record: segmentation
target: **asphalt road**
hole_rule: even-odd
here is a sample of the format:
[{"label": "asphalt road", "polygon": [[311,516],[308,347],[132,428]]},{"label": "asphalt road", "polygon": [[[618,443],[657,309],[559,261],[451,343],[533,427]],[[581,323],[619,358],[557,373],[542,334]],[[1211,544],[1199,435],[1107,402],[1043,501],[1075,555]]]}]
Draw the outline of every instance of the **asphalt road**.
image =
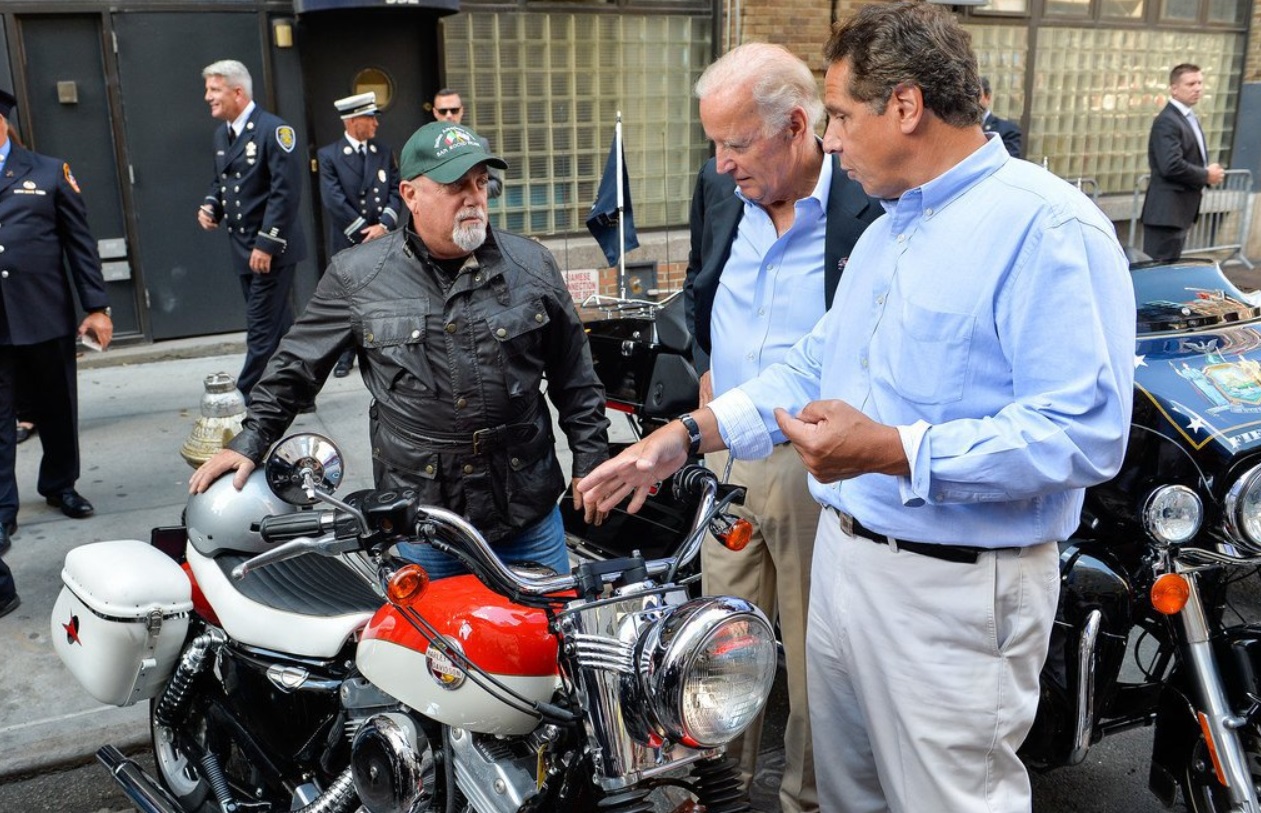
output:
[{"label": "asphalt road", "polygon": [[[1164,809],[1146,787],[1151,731],[1138,729],[1104,741],[1093,749],[1083,765],[1033,777],[1035,813],[1163,813]],[[100,766],[95,764],[12,781],[0,786],[0,813],[133,813],[126,798]],[[769,772],[761,776],[755,794],[756,809],[760,813],[777,811],[773,786],[774,774]],[[776,755],[774,751],[763,754],[772,764]],[[152,772],[152,764],[145,756],[146,769]]]}]

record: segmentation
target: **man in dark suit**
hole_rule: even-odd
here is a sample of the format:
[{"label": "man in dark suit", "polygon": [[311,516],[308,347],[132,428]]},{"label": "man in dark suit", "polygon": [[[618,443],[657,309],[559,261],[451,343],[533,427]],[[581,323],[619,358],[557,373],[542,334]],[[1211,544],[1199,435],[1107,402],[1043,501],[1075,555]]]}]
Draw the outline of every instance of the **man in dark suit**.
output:
[{"label": "man in dark suit", "polygon": [[1203,189],[1224,180],[1225,170],[1217,163],[1209,163],[1207,144],[1193,108],[1203,94],[1203,74],[1198,66],[1184,62],[1174,67],[1170,74],[1170,101],[1155,119],[1149,137],[1148,155],[1150,181],[1141,215],[1144,231],[1143,251],[1156,260],[1177,260],[1181,255],[1187,232],[1197,218]]},{"label": "man in dark suit", "polygon": [[[449,88],[443,88],[436,93],[432,103],[432,110],[435,120],[461,124],[464,118],[465,110],[460,94],[456,90]],[[503,170],[491,166],[490,171],[490,185],[488,191],[488,198],[493,199],[497,198],[503,193]],[[484,137],[479,136],[479,141],[485,151],[491,152],[489,141]]]},{"label": "man in dark suit", "polygon": [[[327,229],[326,245],[329,258],[341,250],[375,239],[398,227],[402,209],[398,168],[391,149],[375,138],[379,122],[375,94],[371,91],[337,100],[334,104],[344,123],[345,136],[318,150],[321,201],[326,215]],[[333,369],[335,378],[349,375],[355,356],[354,348],[346,348]]]},{"label": "man in dark suit", "polygon": [[[86,209],[68,163],[24,149],[7,137],[7,120],[17,100],[9,93],[0,90],[0,555],[10,548],[20,500],[15,475],[16,449],[16,410],[19,390],[24,407],[38,424],[43,453],[37,483],[38,492],[72,519],[91,516],[94,507],[74,489],[80,470],[77,424],[76,338],[90,332],[103,349],[111,342],[113,329],[96,244],[88,228]],[[19,603],[10,570],[0,562],[0,616],[12,610]],[[71,282],[87,315],[78,322]]]},{"label": "man in dark suit", "polygon": [[1018,125],[1014,122],[997,117],[991,112],[992,98],[991,86],[987,77],[981,76],[980,80],[982,91],[980,99],[985,112],[983,117],[982,126],[984,133],[994,132],[998,134],[1011,157],[1022,158],[1022,134]]},{"label": "man in dark suit", "polygon": [[214,130],[215,177],[198,212],[198,224],[207,231],[226,224],[233,260],[246,304],[247,353],[237,384],[247,400],[276,346],[294,319],[289,299],[296,263],[306,257],[307,248],[298,218],[304,162],[294,129],[276,116],[259,108],[252,99],[252,80],[245,66],[235,60],[222,60],[203,69],[207,100],[213,117],[226,123]]},{"label": "man in dark suit", "polygon": [[[783,47],[757,43],[736,47],[708,68],[696,85],[702,124],[717,153],[700,171],[690,213],[691,245],[687,274],[686,301],[689,324],[701,352],[701,406],[780,360],[828,309],[849,253],[865,227],[884,212],[845,172],[836,158],[826,156],[814,131],[824,112],[810,67]],[[785,768],[779,794],[784,813],[818,810],[806,693],[805,638],[811,563],[818,513],[800,457],[785,443],[765,459],[733,461],[730,481],[752,487],[739,513],[754,524],[754,537],[746,548],[734,553],[710,537],[702,549],[703,590],[708,594],[734,594],[754,602],[771,617],[779,616],[786,660],[790,710],[785,735]],[[759,720],[727,752],[739,761],[746,785],[754,773],[761,727]],[[724,471],[728,457],[723,452],[706,458],[712,469]]]}]

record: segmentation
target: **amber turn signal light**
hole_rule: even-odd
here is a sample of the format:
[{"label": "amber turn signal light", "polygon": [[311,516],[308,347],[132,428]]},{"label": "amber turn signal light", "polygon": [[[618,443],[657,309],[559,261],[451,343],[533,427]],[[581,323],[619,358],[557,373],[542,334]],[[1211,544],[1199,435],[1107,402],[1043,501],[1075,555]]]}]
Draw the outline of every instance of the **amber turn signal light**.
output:
[{"label": "amber turn signal light", "polygon": [[742,551],[751,541],[753,530],[752,524],[746,519],[737,519],[727,530],[718,536],[719,539],[724,546],[733,551]]},{"label": "amber turn signal light", "polygon": [[387,585],[387,594],[390,601],[395,604],[400,604],[414,601],[420,598],[427,590],[430,583],[430,576],[424,568],[416,564],[409,564],[400,568],[389,577]]},{"label": "amber turn signal light", "polygon": [[1174,615],[1181,611],[1185,606],[1189,598],[1190,588],[1185,576],[1175,573],[1166,573],[1157,578],[1151,589],[1151,600],[1153,608],[1160,613],[1167,615]]}]

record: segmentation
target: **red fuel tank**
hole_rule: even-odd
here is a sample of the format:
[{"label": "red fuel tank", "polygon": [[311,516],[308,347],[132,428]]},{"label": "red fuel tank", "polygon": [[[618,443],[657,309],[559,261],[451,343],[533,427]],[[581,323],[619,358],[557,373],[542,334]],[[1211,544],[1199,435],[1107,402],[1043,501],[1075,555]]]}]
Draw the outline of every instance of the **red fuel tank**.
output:
[{"label": "red fuel tank", "polygon": [[[540,702],[550,701],[559,683],[557,639],[549,632],[546,614],[542,610],[518,605],[484,586],[475,576],[467,575],[435,581],[411,606],[452,646],[472,662],[522,694]],[[378,611],[362,633],[356,656],[359,668],[375,685],[423,714],[444,723],[483,733],[526,734],[537,724],[537,718],[506,705],[467,678],[464,672],[401,616],[400,611],[389,604]]]}]

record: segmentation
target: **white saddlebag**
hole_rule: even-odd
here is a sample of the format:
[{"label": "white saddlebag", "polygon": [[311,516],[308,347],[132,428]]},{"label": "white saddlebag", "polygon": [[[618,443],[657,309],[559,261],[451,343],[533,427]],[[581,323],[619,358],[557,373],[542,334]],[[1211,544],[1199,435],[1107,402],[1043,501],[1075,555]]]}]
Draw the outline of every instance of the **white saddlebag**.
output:
[{"label": "white saddlebag", "polygon": [[89,694],[104,703],[123,707],[155,696],[169,678],[184,642],[192,606],[190,579],[179,564],[153,546],[138,540],[112,540],[80,546],[67,554],[62,573],[63,586],[52,613],[51,629],[55,652]]}]

